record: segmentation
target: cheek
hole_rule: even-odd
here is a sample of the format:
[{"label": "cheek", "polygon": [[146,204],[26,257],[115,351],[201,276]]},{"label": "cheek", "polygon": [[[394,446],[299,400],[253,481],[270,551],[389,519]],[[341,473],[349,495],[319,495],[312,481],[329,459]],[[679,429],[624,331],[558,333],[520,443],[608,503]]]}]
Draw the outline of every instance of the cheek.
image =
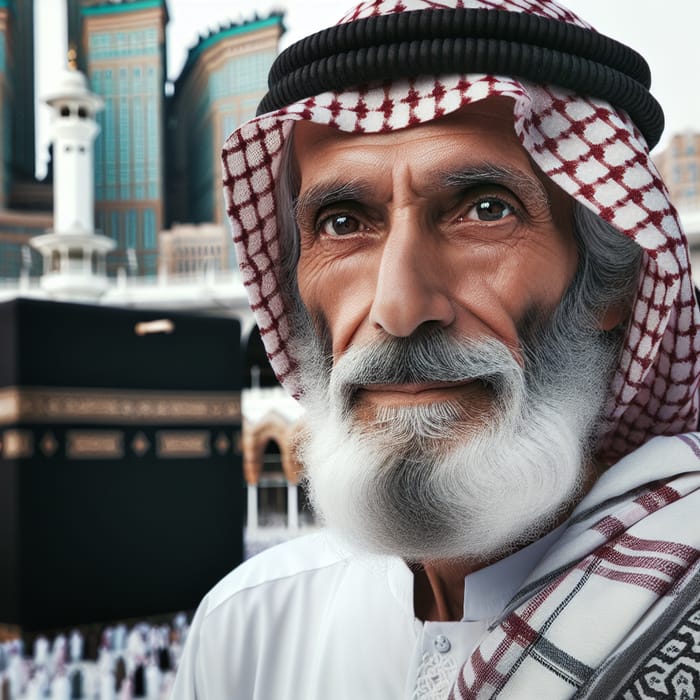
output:
[{"label": "cheek", "polygon": [[561,299],[573,280],[576,271],[578,259],[576,248],[570,249],[566,246],[553,245],[546,248],[537,255],[521,260],[518,266],[517,274],[524,297],[531,303],[542,304],[546,306],[556,305]]},{"label": "cheek", "polygon": [[492,250],[476,259],[472,253],[466,254],[460,259],[452,255],[454,263],[452,289],[456,291],[453,297],[459,309],[456,331],[473,338],[485,334],[499,339],[516,352],[519,347],[518,327],[525,314],[535,308],[551,310],[559,303],[574,277],[578,258],[575,242],[569,243],[567,238],[552,237],[541,243],[523,239],[511,246]]},{"label": "cheek", "polygon": [[321,256],[316,255],[310,263],[304,263],[303,254],[298,269],[298,283],[301,299],[308,311],[313,315],[321,315],[330,331],[334,358],[342,353],[349,345],[363,321],[369,314],[375,289],[370,265],[362,265],[355,260],[335,261],[324,261]]},{"label": "cheek", "polygon": [[513,275],[513,282],[511,286],[516,296],[516,316],[519,321],[524,313],[535,307],[552,310],[559,304],[574,278],[578,263],[578,251],[573,239],[553,237],[550,243],[529,256],[523,256],[519,261]]}]

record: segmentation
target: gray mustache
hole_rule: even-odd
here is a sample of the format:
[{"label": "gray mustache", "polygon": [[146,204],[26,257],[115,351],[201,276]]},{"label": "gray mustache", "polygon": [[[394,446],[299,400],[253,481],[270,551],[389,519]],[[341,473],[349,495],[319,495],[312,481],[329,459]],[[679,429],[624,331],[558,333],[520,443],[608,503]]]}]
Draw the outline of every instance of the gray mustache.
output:
[{"label": "gray mustache", "polygon": [[478,379],[497,390],[521,375],[522,371],[512,354],[504,344],[491,338],[479,340],[456,338],[441,329],[431,329],[403,338],[388,338],[374,344],[350,349],[339,359],[331,374],[331,389],[339,390],[343,394],[351,393],[359,386],[370,384],[392,384],[434,382],[451,382]]}]

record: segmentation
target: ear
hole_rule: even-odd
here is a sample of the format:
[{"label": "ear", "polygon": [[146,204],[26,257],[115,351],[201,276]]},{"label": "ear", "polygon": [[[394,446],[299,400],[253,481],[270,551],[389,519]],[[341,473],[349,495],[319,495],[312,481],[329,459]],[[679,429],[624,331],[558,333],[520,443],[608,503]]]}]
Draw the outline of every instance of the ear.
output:
[{"label": "ear", "polygon": [[599,319],[598,326],[601,331],[609,331],[622,324],[627,322],[631,310],[629,304],[625,303],[617,303],[606,308],[601,315]]}]

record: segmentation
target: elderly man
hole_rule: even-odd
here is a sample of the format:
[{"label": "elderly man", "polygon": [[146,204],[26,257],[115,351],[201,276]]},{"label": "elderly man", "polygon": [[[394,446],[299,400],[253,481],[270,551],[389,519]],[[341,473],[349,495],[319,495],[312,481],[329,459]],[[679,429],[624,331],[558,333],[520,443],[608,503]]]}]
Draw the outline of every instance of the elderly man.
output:
[{"label": "elderly man", "polygon": [[288,699],[700,697],[699,438],[691,433],[698,419],[698,311],[690,278],[686,243],[648,151],[664,127],[660,109],[648,92],[648,67],[636,53],[597,33],[554,0],[375,0],[358,5],[340,24],[288,49],[275,64],[259,116],[233,132],[224,149],[225,186],[241,267],[271,363],[281,382],[307,406],[309,432],[300,449],[324,532],[265,552],[234,571],[206,596],[193,622],[173,695],[176,700]]}]

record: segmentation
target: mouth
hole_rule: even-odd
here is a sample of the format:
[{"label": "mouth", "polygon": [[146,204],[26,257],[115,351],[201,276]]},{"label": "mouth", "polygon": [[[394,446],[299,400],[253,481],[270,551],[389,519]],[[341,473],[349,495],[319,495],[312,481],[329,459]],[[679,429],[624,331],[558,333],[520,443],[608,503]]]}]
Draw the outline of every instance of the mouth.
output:
[{"label": "mouth", "polygon": [[379,405],[387,405],[429,403],[459,399],[465,399],[472,395],[482,395],[486,385],[480,379],[469,379],[451,382],[440,381],[390,384],[369,384],[356,387],[355,402]]},{"label": "mouth", "polygon": [[410,394],[417,394],[434,390],[452,389],[462,387],[473,383],[478,380],[471,379],[462,381],[450,382],[439,381],[431,382],[401,383],[395,384],[369,384],[358,387],[358,390],[372,392],[394,392]]}]

